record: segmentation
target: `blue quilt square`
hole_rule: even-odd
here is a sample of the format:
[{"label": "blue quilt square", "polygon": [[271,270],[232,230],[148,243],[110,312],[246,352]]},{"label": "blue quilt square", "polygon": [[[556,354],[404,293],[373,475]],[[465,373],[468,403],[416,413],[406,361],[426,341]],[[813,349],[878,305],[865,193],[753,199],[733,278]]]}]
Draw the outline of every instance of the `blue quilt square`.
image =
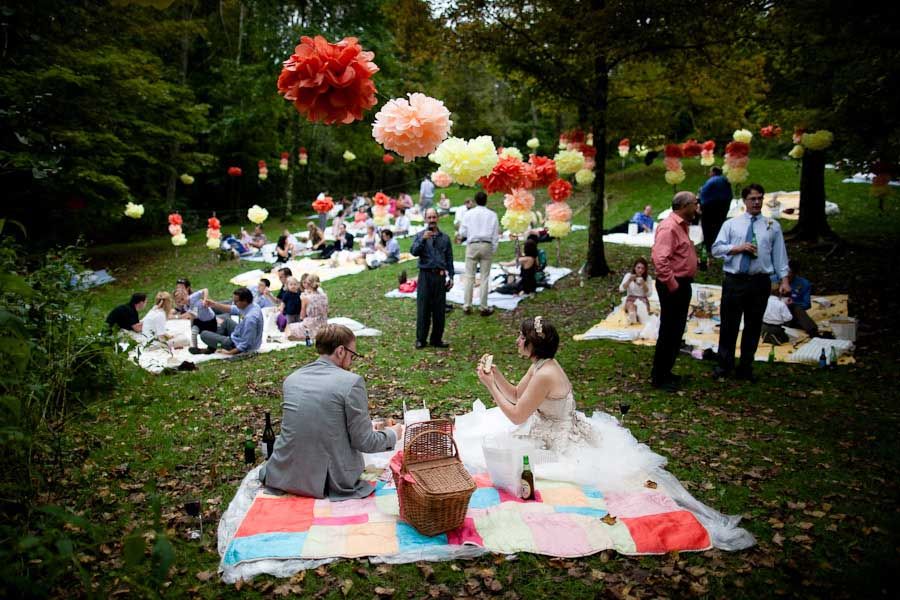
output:
[{"label": "blue quilt square", "polygon": [[493,487],[484,487],[482,488],[477,488],[470,498],[469,507],[471,509],[482,509],[492,507],[500,504],[500,498],[498,490]]},{"label": "blue quilt square", "polygon": [[299,558],[302,553],[302,549],[307,536],[307,532],[290,533],[286,532],[278,532],[242,537],[233,539],[223,559],[226,565],[235,565],[244,561],[256,560],[270,558]]},{"label": "blue quilt square", "polygon": [[583,492],[587,498],[603,498],[603,494],[597,488],[590,486],[583,486]]},{"label": "blue quilt square", "polygon": [[589,507],[571,506],[555,506],[555,512],[560,513],[578,514],[591,517],[600,518],[604,517],[609,513],[605,510]]},{"label": "blue quilt square", "polygon": [[399,542],[399,551],[401,553],[429,546],[443,546],[448,544],[448,539],[446,534],[441,534],[431,537],[423,535],[417,531],[414,527],[406,523],[398,522],[396,524],[397,537]]}]

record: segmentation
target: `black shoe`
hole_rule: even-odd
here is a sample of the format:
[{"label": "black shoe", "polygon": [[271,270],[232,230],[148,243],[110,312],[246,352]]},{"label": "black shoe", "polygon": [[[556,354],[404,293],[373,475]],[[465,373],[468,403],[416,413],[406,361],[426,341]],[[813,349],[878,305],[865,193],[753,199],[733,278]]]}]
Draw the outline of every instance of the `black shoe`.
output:
[{"label": "black shoe", "polygon": [[675,384],[679,386],[690,381],[692,377],[689,375],[684,375],[684,376],[676,374],[669,374],[668,380]]},{"label": "black shoe", "polygon": [[431,345],[438,348],[449,348],[450,344],[444,341],[439,341],[437,342],[432,342]]},{"label": "black shoe", "polygon": [[722,380],[727,378],[730,376],[730,372],[717,365],[714,368],[712,374],[714,379]]},{"label": "black shoe", "polygon": [[738,369],[735,374],[736,379],[742,380],[752,384],[752,383],[756,383],[757,380],[751,370],[744,370]]},{"label": "black shoe", "polygon": [[445,313],[447,313],[451,312],[454,308],[454,307],[452,304],[448,303],[446,304],[445,305]]},{"label": "black shoe", "polygon": [[483,309],[480,311],[480,315],[484,317],[490,316],[494,313],[494,309],[493,307],[490,307]]},{"label": "black shoe", "polygon": [[668,380],[667,381],[657,382],[652,382],[651,385],[655,388],[668,393],[674,393],[678,391],[678,385],[674,381]]},{"label": "black shoe", "polygon": [[189,347],[189,353],[194,354],[211,354],[215,352],[215,348],[208,347],[204,349],[201,349],[197,347]]},{"label": "black shoe", "polygon": [[407,274],[406,270],[402,270],[398,277],[398,283],[401,285],[407,282]]},{"label": "black shoe", "polygon": [[420,341],[416,341],[415,344],[415,348],[418,349],[422,349],[426,347],[428,345],[425,343]]},{"label": "black shoe", "polygon": [[464,307],[463,309],[463,313],[467,315],[469,315],[473,312],[471,307]]}]

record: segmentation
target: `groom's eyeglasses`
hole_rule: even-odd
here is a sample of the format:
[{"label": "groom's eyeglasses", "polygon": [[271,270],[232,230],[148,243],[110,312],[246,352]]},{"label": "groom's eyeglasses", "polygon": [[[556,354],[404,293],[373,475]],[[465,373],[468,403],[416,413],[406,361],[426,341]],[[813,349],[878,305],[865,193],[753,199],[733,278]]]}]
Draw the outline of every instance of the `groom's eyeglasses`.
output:
[{"label": "groom's eyeglasses", "polygon": [[362,355],[350,349],[346,346],[342,346],[345,350],[351,354],[354,359],[365,359],[364,355]]}]

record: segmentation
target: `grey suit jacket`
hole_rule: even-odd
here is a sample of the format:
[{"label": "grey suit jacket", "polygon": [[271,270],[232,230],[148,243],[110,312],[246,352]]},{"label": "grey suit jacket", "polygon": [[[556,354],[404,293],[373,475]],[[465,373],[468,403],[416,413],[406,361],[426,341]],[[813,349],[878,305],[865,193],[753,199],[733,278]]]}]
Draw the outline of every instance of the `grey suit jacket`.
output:
[{"label": "grey suit jacket", "polygon": [[326,358],[321,358],[298,369],[285,380],[283,388],[283,414],[280,433],[275,443],[273,453],[260,473],[260,479],[265,485],[299,495],[337,500],[367,497],[375,487],[359,478],[364,469],[363,453],[379,452],[392,449],[397,441],[393,430],[373,431],[369,414],[366,387],[361,376],[336,366]]}]

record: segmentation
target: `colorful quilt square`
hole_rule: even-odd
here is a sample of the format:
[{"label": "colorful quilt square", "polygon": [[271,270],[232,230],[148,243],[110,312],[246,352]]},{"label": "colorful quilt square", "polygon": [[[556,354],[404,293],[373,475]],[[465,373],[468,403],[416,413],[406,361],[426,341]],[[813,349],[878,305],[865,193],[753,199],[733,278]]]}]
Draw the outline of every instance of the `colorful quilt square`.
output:
[{"label": "colorful quilt square", "polygon": [[248,512],[237,531],[234,537],[244,537],[263,533],[284,532],[291,532],[295,533],[307,531],[313,522],[313,507],[316,499],[294,496],[270,497],[257,497],[252,504]]},{"label": "colorful quilt square", "polygon": [[367,514],[373,510],[375,506],[375,496],[371,495],[365,498],[345,500],[331,503],[331,512],[329,516],[334,517],[343,517]]},{"label": "colorful quilt square", "polygon": [[478,532],[473,518],[467,517],[464,521],[463,525],[458,528],[447,533],[448,543],[452,545],[474,544],[480,547],[484,547],[484,542]]},{"label": "colorful quilt square", "polygon": [[620,518],[634,518],[651,515],[678,511],[682,510],[670,497],[658,491],[648,489],[637,492],[611,492],[606,495],[606,504],[610,513]]},{"label": "colorful quilt square", "polygon": [[593,498],[595,499],[604,497],[603,493],[598,489],[594,487],[590,486],[584,486],[582,489],[584,493],[587,498]]},{"label": "colorful quilt square", "polygon": [[589,517],[601,519],[608,514],[607,510],[584,506],[555,506],[555,511],[558,513],[571,514],[576,514]]},{"label": "colorful quilt square", "polygon": [[376,494],[375,499],[376,515],[373,515],[373,520],[396,520],[399,516],[399,499],[395,489],[391,489],[393,493]]},{"label": "colorful quilt square", "polygon": [[418,532],[412,525],[402,522],[396,522],[396,536],[399,542],[400,552],[407,552],[431,546],[441,546],[448,544],[448,536],[445,534],[440,534],[436,536],[426,536]]},{"label": "colorful quilt square", "polygon": [[581,489],[573,486],[564,486],[566,487],[541,488],[541,498],[544,503],[553,505],[576,506],[588,506],[587,498]]},{"label": "colorful quilt square", "polygon": [[636,554],[635,543],[627,527],[619,519],[614,525],[608,525],[602,521],[592,520],[590,524],[586,527],[586,534],[591,545],[597,551],[608,549],[613,549],[623,554]]},{"label": "colorful quilt square", "polygon": [[233,539],[223,559],[224,564],[233,565],[243,561],[250,561],[269,558],[294,558],[299,557],[308,533],[286,533],[282,532],[253,535]]},{"label": "colorful quilt square", "polygon": [[493,551],[501,553],[513,553],[521,551],[532,552],[538,551],[531,529],[522,519],[522,513],[516,510],[506,509],[502,506],[487,510],[482,514],[474,517],[476,527],[483,540],[484,546],[489,548]]},{"label": "colorful quilt square", "polygon": [[346,556],[347,538],[348,532],[353,526],[322,526],[312,525],[309,530],[307,538],[303,548],[302,558],[325,558],[339,556]]},{"label": "colorful quilt square", "polygon": [[471,509],[482,509],[491,507],[500,504],[500,495],[497,489],[492,487],[486,487],[484,488],[477,488],[471,497],[468,508]]},{"label": "colorful quilt square", "polygon": [[554,556],[567,557],[583,556],[594,551],[584,530],[583,519],[564,514],[552,513],[526,513],[521,515],[522,521],[528,525],[532,533],[536,546],[535,552]]},{"label": "colorful quilt square", "polygon": [[362,525],[349,526],[347,534],[346,556],[357,557],[390,554],[396,554],[399,550],[398,538],[394,522],[375,522]]},{"label": "colorful quilt square", "polygon": [[660,554],[675,550],[685,551],[694,550],[705,550],[711,547],[711,543],[708,533],[691,512],[682,510],[678,511],[635,518],[626,518],[620,519],[627,527],[635,544],[636,552],[644,554]]}]

